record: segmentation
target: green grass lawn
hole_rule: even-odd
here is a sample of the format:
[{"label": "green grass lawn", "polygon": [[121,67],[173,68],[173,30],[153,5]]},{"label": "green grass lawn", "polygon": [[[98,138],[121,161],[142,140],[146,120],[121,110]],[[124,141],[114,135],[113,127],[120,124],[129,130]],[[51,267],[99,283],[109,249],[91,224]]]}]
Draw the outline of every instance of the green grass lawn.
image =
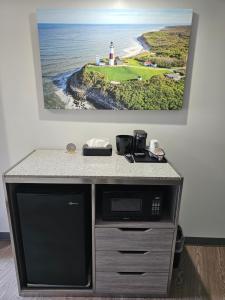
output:
[{"label": "green grass lawn", "polygon": [[140,62],[134,58],[126,58],[128,59],[123,59],[124,62],[130,66],[143,66],[143,63]]},{"label": "green grass lawn", "polygon": [[171,70],[167,69],[157,68],[153,68],[135,65],[123,66],[112,66],[114,67],[106,66],[96,66],[90,65],[86,67],[86,71],[90,72],[92,71],[102,73],[106,76],[107,80],[112,81],[124,81],[133,79],[137,79],[138,76],[141,76],[143,80],[147,80],[151,78],[152,76],[171,72]]}]

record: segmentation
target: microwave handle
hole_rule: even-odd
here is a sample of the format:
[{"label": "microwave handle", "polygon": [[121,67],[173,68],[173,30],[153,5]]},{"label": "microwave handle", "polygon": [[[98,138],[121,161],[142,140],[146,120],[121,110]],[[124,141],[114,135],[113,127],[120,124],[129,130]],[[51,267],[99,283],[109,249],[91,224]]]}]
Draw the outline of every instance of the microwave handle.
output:
[{"label": "microwave handle", "polygon": [[149,232],[153,230],[152,228],[118,228],[118,230],[123,231],[128,231],[132,232],[136,231],[143,232]]}]

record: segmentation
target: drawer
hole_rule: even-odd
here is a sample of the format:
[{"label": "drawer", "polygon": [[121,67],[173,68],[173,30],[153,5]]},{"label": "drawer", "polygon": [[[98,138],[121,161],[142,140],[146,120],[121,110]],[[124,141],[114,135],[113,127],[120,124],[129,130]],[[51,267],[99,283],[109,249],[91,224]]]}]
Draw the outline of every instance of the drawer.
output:
[{"label": "drawer", "polygon": [[153,295],[160,294],[164,295],[167,293],[168,277],[168,273],[133,273],[101,272],[96,272],[96,292],[109,294],[114,293],[124,295],[129,294],[136,295],[140,294]]},{"label": "drawer", "polygon": [[159,251],[171,251],[174,229],[160,229],[156,228],[152,229],[144,228],[95,228],[96,240],[96,250],[139,250],[146,251],[150,250]]},{"label": "drawer", "polygon": [[106,272],[121,272],[119,271],[128,272],[169,272],[171,252],[164,252],[142,251],[96,251],[96,271],[99,272],[101,271]]}]

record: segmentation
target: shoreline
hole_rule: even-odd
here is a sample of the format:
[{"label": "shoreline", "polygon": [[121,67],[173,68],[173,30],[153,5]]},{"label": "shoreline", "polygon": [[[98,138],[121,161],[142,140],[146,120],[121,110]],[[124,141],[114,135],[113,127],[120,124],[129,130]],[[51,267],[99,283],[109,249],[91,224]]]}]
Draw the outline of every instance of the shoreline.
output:
[{"label": "shoreline", "polygon": [[[126,49],[122,50],[129,53],[124,55],[120,58],[124,58],[124,59],[132,57],[140,54],[145,52],[146,51],[150,51],[151,47],[150,45],[146,43],[145,38],[144,40],[143,36],[144,33],[136,38],[137,45]],[[147,32],[157,32],[167,28],[167,26],[165,26],[161,27]],[[141,46],[141,50],[140,48]]]},{"label": "shoreline", "polygon": [[70,77],[81,70],[81,66],[75,69],[75,70],[59,74],[55,76],[54,77],[53,83],[54,83],[57,89],[55,93],[59,98],[64,105],[65,105],[65,109],[73,110],[82,109],[93,109],[93,106],[87,101],[80,101],[76,99],[70,94],[67,91],[67,84]]},{"label": "shoreline", "polygon": [[144,47],[143,46],[143,45],[139,40],[140,37],[137,37],[136,39],[137,45],[129,48],[124,49],[123,51],[127,53],[128,54],[126,54],[120,57],[123,59],[129,58],[135,56],[144,52],[145,51],[146,51]]}]

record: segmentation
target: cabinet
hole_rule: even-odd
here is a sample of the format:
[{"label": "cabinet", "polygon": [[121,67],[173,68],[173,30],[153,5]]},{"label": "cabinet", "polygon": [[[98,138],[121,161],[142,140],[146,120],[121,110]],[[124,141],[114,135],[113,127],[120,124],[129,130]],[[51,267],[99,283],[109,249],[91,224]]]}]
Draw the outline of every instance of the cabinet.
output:
[{"label": "cabinet", "polygon": [[[136,174],[140,171],[140,167],[128,163],[120,157],[115,156],[101,158],[102,164],[93,166],[96,158],[77,156],[74,162],[72,156],[65,156],[64,152],[48,152],[41,150],[35,152],[4,174],[6,197],[17,275],[19,292],[20,296],[117,296],[158,297],[167,295],[170,287],[177,228],[182,187],[182,179],[168,163],[161,167],[146,166],[141,176]],[[163,205],[161,219],[153,221],[130,220],[126,221],[107,221],[102,219],[99,210],[98,187],[108,185],[127,185],[127,187],[156,186],[165,190],[166,194]],[[80,203],[79,209],[72,209],[68,203]],[[64,163],[57,170],[57,160],[60,156]],[[83,223],[83,213],[88,217],[88,222]],[[105,166],[111,166],[110,173]],[[83,276],[80,276],[79,270],[83,270]],[[24,186],[26,191],[33,191],[23,193]],[[39,163],[35,170],[35,162]],[[88,264],[84,257],[88,257]],[[49,169],[45,169],[46,164]],[[87,271],[89,276],[87,281]]]},{"label": "cabinet", "polygon": [[[103,294],[114,294],[121,295],[125,294],[129,296],[165,295],[168,291],[171,273],[171,268],[174,237],[176,230],[175,226],[177,203],[177,190],[175,186],[133,186],[124,186],[123,190],[132,190],[137,199],[137,191],[145,190],[145,198],[151,195],[151,190],[157,188],[157,191],[162,191],[165,195],[161,200],[162,212],[160,220],[150,221],[131,221],[127,220],[121,221],[111,220],[107,221],[101,218],[102,198],[99,192],[99,187],[95,185],[96,191],[96,197],[95,201],[96,209],[95,238],[96,278],[96,293]],[[122,186],[113,185],[113,198],[116,190],[118,196]],[[104,190],[104,186],[100,186],[100,190]],[[123,196],[127,197],[128,193]]]},{"label": "cabinet", "polygon": [[174,230],[147,228],[149,229],[139,228],[137,223],[135,228],[129,228],[129,230],[121,230],[121,228],[96,228],[96,292],[103,293],[134,294],[140,295],[155,294],[166,294],[169,277],[169,274],[173,236]]}]

